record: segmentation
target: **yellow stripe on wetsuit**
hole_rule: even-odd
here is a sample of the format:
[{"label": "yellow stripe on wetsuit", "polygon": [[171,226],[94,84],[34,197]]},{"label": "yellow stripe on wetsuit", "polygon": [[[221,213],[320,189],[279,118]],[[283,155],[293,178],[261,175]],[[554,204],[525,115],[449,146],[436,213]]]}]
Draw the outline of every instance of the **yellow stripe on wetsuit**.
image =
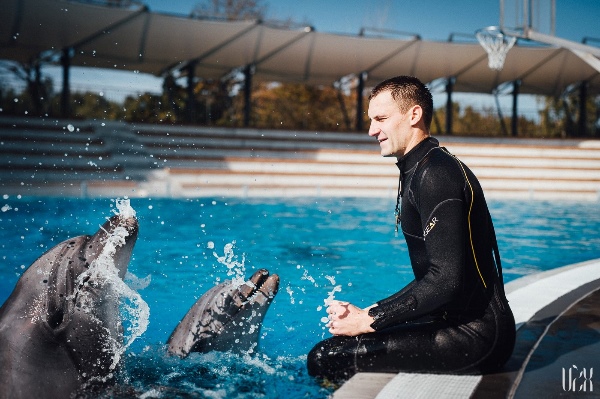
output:
[{"label": "yellow stripe on wetsuit", "polygon": [[442,147],[439,147],[446,153],[454,158],[460,167],[471,192],[471,199],[468,214],[468,221],[469,235],[470,243],[476,268],[480,277],[485,288],[487,288],[487,286],[481,272],[477,259],[472,237],[471,220],[471,213],[473,205],[474,197],[474,191],[472,186],[469,180],[466,172],[461,162],[452,154]]}]

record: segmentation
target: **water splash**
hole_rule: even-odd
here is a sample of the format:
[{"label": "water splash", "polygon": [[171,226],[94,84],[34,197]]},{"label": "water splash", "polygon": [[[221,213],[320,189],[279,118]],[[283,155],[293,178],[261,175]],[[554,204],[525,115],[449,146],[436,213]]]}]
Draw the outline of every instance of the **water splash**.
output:
[{"label": "water splash", "polygon": [[[113,372],[119,363],[123,354],[130,345],[145,332],[149,323],[149,307],[139,294],[127,285],[119,276],[119,271],[115,265],[114,259],[117,249],[126,243],[126,238],[129,234],[125,226],[119,225],[114,230],[106,239],[102,251],[85,272],[81,273],[76,282],[78,288],[74,291],[73,298],[76,298],[82,309],[97,320],[109,334],[109,339],[105,344],[105,350],[114,354],[109,369],[108,375],[91,377],[91,380],[104,380],[111,377]],[[105,303],[116,303],[119,310],[114,320],[101,320],[95,315],[97,306],[98,291],[85,289],[89,284],[93,284],[96,289],[100,287],[102,297],[115,299]],[[129,200],[116,200],[117,214],[122,222],[131,217],[135,217],[135,211],[131,206]],[[123,327],[123,342],[119,341],[121,327]]]},{"label": "water splash", "polygon": [[150,274],[143,278],[138,277],[134,274],[128,271],[127,271],[124,278],[125,283],[132,289],[136,291],[142,290],[148,287],[152,281],[152,277]]},{"label": "water splash", "polygon": [[117,199],[116,198],[115,203],[117,210],[112,212],[114,212],[120,216],[125,219],[129,218],[136,217],[136,212],[130,204],[130,200],[128,199]]},{"label": "water splash", "polygon": [[290,300],[291,304],[295,304],[294,292],[290,286],[289,285],[286,287],[286,291],[290,297]]},{"label": "water splash", "polygon": [[245,256],[243,253],[240,261],[234,251],[236,242],[235,240],[230,243],[226,244],[223,249],[225,255],[221,256],[214,251],[213,254],[219,263],[227,267],[227,276],[232,278],[233,287],[238,287],[244,284],[246,280],[245,277]]},{"label": "water splash", "polygon": [[[324,300],[324,306],[328,307],[335,299],[335,293],[337,292],[341,292],[342,288],[342,286],[340,285],[336,285],[336,281],[334,276],[327,276],[326,274],[325,278],[331,283],[333,287],[331,291],[328,291],[328,295]],[[319,320],[324,324],[327,324],[329,321],[328,317],[323,317]],[[320,312],[323,308],[324,307],[320,306],[316,309]]]},{"label": "water splash", "polygon": [[[305,268],[303,268],[303,275],[301,278],[302,280],[306,280],[312,283],[314,287],[318,288],[318,285],[315,280],[309,273],[309,271]],[[297,267],[298,269],[302,267],[299,264]]]}]

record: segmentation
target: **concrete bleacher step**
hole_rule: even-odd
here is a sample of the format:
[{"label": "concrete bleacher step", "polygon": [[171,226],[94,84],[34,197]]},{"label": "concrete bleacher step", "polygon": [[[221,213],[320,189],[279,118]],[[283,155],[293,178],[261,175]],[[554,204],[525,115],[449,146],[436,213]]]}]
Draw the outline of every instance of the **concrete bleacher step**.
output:
[{"label": "concrete bleacher step", "polygon": [[[79,186],[81,195],[104,192],[108,195],[123,189],[123,195],[138,196],[342,196],[395,197],[398,183],[398,171],[394,164],[396,159],[380,157],[377,142],[365,133],[272,131],[251,129],[215,128],[66,120],[49,120],[2,117],[0,121],[0,183],[4,190],[42,192],[47,188],[56,193],[74,193]],[[600,141],[534,140],[464,138],[440,136],[441,143],[468,165],[479,178],[488,198],[564,198],[597,201],[600,197]]]},{"label": "concrete bleacher step", "polygon": [[373,175],[356,175],[332,174],[324,175],[300,173],[284,173],[236,172],[213,170],[171,170],[171,184],[176,186],[178,190],[191,196],[209,192],[233,195],[252,196],[263,196],[269,193],[278,196],[286,195],[301,196],[350,196],[387,197],[396,192],[396,185],[388,177]]}]

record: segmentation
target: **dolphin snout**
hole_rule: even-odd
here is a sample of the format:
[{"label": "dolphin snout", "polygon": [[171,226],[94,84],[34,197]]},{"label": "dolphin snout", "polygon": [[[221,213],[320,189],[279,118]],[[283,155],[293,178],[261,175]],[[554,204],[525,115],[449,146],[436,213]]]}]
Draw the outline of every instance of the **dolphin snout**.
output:
[{"label": "dolphin snout", "polygon": [[263,305],[269,305],[277,293],[279,288],[280,280],[279,276],[277,274],[273,274],[262,280],[260,285],[258,285],[253,298],[254,300],[254,304]]},{"label": "dolphin snout", "polygon": [[122,222],[127,231],[131,233],[135,233],[137,234],[139,227],[138,221],[136,217],[134,216],[128,216],[130,217],[123,218]]},{"label": "dolphin snout", "polygon": [[259,290],[262,293],[269,298],[273,298],[277,293],[279,288],[280,280],[279,275],[275,274],[268,277],[262,285]]},{"label": "dolphin snout", "polygon": [[108,237],[116,233],[119,228],[123,228],[127,231],[127,235],[123,237],[125,242],[117,246],[115,254],[113,255],[114,265],[118,270],[119,278],[124,278],[126,272],[129,264],[134,247],[138,237],[139,225],[136,216],[130,216],[124,217],[120,215],[114,215],[108,219],[92,238],[91,241],[93,243],[88,250],[90,260],[97,258],[101,253],[108,241]]},{"label": "dolphin snout", "polygon": [[139,225],[138,221],[136,217],[131,215],[125,216],[118,214],[109,218],[106,223],[102,226],[102,230],[106,233],[112,234],[118,227],[122,227],[126,229],[129,234],[128,240],[132,237],[137,238],[137,234],[139,229]]}]

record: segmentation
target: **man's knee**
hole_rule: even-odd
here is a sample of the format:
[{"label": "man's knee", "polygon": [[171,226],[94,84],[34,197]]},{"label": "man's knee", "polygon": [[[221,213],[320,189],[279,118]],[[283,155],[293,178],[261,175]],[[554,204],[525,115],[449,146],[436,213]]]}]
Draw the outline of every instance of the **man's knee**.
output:
[{"label": "man's knee", "polygon": [[358,341],[356,337],[334,337],[317,343],[309,353],[307,357],[307,367],[309,375],[316,377],[326,378],[333,381],[349,378],[356,373],[355,366],[355,357]]}]

